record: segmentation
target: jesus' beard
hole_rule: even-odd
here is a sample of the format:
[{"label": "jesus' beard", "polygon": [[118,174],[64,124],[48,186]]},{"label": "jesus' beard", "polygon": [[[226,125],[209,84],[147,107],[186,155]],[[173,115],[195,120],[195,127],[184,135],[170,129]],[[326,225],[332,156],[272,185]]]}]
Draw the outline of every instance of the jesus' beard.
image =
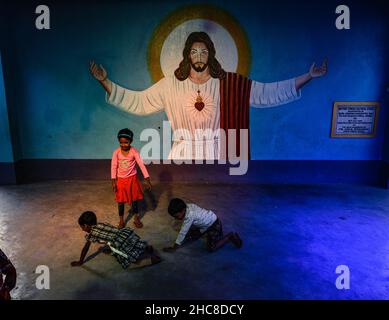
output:
[{"label": "jesus' beard", "polygon": [[195,66],[197,65],[192,63],[191,65],[193,69],[197,72],[201,72],[205,71],[208,66],[208,64],[203,64],[203,66]]}]

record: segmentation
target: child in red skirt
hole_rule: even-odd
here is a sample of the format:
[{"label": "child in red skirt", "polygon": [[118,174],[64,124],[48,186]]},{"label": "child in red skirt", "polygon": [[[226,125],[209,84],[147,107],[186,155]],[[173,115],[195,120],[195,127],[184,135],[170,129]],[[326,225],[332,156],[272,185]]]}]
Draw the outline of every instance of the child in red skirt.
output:
[{"label": "child in red skirt", "polygon": [[151,184],[148,172],[141,158],[139,153],[131,144],[133,140],[133,132],[126,128],[119,131],[117,137],[119,141],[120,147],[116,149],[113,153],[111,164],[111,170],[112,186],[118,206],[118,211],[120,220],[118,228],[123,228],[125,225],[123,215],[124,217],[124,205],[127,203],[132,205],[132,211],[134,215],[134,225],[138,228],[144,227],[140,219],[138,208],[138,200],[143,199],[143,193],[141,185],[137,176],[136,163],[139,166],[145,179],[147,189],[151,191]]}]

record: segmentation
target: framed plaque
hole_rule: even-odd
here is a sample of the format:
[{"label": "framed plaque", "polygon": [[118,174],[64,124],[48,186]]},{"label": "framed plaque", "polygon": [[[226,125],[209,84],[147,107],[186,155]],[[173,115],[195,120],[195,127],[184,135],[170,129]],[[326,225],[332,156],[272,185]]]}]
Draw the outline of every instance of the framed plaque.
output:
[{"label": "framed plaque", "polygon": [[335,102],[333,108],[332,124],[331,133],[331,137],[363,138],[368,138],[375,137],[377,125],[379,108],[379,102]]}]

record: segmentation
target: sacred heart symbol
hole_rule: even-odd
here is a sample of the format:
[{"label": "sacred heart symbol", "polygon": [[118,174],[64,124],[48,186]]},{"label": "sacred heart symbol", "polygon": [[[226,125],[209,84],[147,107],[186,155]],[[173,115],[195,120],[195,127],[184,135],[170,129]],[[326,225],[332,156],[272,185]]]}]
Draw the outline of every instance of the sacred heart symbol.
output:
[{"label": "sacred heart symbol", "polygon": [[203,102],[196,102],[195,104],[195,108],[199,111],[201,111],[205,106]]}]

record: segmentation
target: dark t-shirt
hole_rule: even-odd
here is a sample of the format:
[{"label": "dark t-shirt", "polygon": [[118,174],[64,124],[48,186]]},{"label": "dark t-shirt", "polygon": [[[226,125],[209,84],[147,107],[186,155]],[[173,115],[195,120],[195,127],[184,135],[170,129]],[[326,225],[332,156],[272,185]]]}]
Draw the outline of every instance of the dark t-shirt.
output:
[{"label": "dark t-shirt", "polygon": [[16,274],[15,274],[13,265],[1,249],[0,250],[0,288],[3,284],[3,274],[7,275],[6,276],[4,283],[10,290],[15,286],[16,280]]}]

